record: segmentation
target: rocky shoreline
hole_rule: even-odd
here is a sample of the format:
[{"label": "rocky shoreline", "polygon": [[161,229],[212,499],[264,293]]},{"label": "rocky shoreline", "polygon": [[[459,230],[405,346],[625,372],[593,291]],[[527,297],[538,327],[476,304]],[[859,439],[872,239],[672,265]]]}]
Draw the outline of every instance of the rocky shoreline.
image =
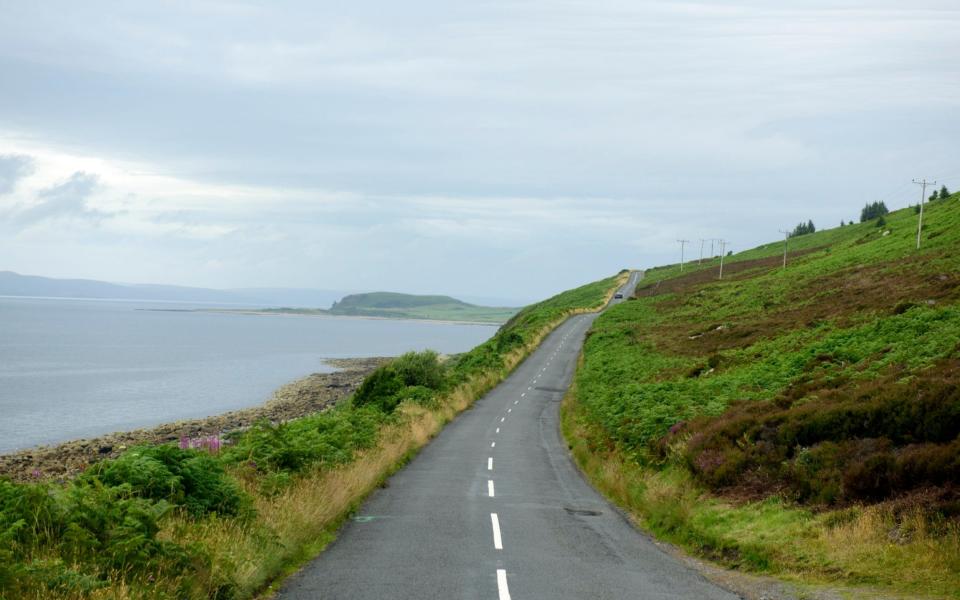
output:
[{"label": "rocky shoreline", "polygon": [[230,412],[200,419],[186,420],[125,432],[117,432],[87,439],[81,439],[50,446],[40,446],[0,456],[0,477],[7,477],[16,481],[34,481],[40,479],[69,479],[82,471],[89,465],[105,458],[114,457],[133,445],[169,443],[182,439],[223,434],[248,427],[258,420],[265,418],[273,422],[281,422],[326,409],[353,392],[370,372],[389,359],[385,358],[357,358],[353,359],[330,359],[324,362],[340,370],[330,373],[315,373],[283,386],[277,390],[269,400],[260,406]]}]

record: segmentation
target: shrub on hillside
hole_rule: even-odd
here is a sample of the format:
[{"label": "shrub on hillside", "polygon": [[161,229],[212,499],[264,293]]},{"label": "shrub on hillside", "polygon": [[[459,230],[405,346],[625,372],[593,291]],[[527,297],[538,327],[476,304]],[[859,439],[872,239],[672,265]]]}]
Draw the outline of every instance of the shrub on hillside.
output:
[{"label": "shrub on hillside", "polygon": [[353,396],[353,404],[358,407],[373,406],[385,413],[391,413],[399,403],[399,395],[405,386],[403,377],[391,363],[379,367],[367,376]]},{"label": "shrub on hillside", "polygon": [[[840,501],[877,500],[920,487],[960,483],[960,386],[953,382],[914,380],[907,383],[894,383],[892,376],[880,383],[866,384],[859,389],[821,389],[819,395],[798,403],[785,393],[778,403],[738,403],[718,417],[701,417],[690,422],[678,435],[690,436],[683,454],[687,465],[702,482],[715,490],[735,486],[756,486],[758,481],[772,489],[787,487],[798,500],[829,504]],[[658,446],[667,448],[672,442],[665,438]]]},{"label": "shrub on hillside", "polygon": [[[103,585],[107,576],[133,577],[146,572],[154,572],[162,566],[183,572],[204,558],[189,550],[158,538],[160,519],[173,507],[167,502],[132,496],[122,487],[109,487],[96,482],[70,484],[64,488],[51,484],[17,484],[0,479],[0,597],[30,590],[35,594],[39,590],[85,596]],[[48,556],[58,556],[61,560],[47,560]]]},{"label": "shrub on hillside", "polygon": [[220,462],[207,452],[181,449],[170,445],[132,448],[116,459],[104,461],[89,468],[81,478],[81,482],[91,483],[95,480],[106,486],[122,489],[123,493],[138,497],[156,500],[165,500],[176,506],[183,506],[193,517],[215,512],[221,515],[236,516],[249,509],[249,500],[242,492],[234,480],[227,476]]},{"label": "shrub on hillside", "polygon": [[223,454],[223,460],[235,464],[244,464],[259,471],[297,473],[314,466],[332,466],[349,462],[358,450],[371,447],[376,441],[380,426],[384,421],[384,413],[377,407],[355,407],[345,404],[334,409],[285,423],[273,424],[266,420],[261,420],[237,438],[234,444]]},{"label": "shrub on hillside", "polygon": [[[393,412],[406,395],[404,390],[415,387],[438,392],[447,387],[447,376],[444,366],[439,360],[438,353],[431,351],[409,352],[378,368],[366,378],[354,395],[353,404],[358,407],[373,406],[388,414]],[[416,394],[422,397],[422,391]]]}]

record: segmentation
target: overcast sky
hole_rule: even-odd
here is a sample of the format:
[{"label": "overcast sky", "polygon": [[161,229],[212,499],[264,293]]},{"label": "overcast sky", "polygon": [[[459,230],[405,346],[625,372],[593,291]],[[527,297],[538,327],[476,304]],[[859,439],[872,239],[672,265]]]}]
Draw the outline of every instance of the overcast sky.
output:
[{"label": "overcast sky", "polygon": [[621,0],[421,0],[362,2],[0,2],[0,269],[39,275],[219,287],[275,286],[432,292],[533,299],[628,268],[677,261],[679,239],[726,238],[736,251],[775,239],[778,230],[811,218],[819,228],[857,217],[864,202],[883,199],[892,209],[918,200],[911,178],[928,176],[960,189],[960,5],[954,0],[685,2]]}]

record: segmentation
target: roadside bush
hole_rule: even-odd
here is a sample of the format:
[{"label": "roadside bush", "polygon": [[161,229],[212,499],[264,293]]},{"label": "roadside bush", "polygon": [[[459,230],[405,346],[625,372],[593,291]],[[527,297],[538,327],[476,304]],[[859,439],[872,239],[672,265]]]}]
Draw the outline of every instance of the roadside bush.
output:
[{"label": "roadside bush", "polygon": [[446,384],[446,373],[437,353],[431,350],[420,352],[408,352],[395,359],[391,364],[401,378],[405,386],[417,386],[434,390],[442,390]]},{"label": "roadside bush", "polygon": [[391,363],[379,367],[366,378],[354,394],[352,401],[354,406],[359,407],[373,406],[382,412],[388,414],[392,412],[399,403],[399,394],[405,386],[403,377]]},{"label": "roadside bush", "polygon": [[353,404],[358,407],[373,406],[385,413],[392,413],[403,400],[409,397],[423,398],[423,392],[406,392],[407,388],[419,388],[435,391],[441,391],[447,387],[447,376],[446,371],[436,352],[430,350],[422,352],[409,352],[378,368],[366,378],[353,396]]},{"label": "roadside bush", "polygon": [[211,455],[202,451],[181,449],[170,445],[132,448],[114,460],[104,461],[90,468],[80,480],[88,482],[95,479],[107,486],[120,488],[128,493],[138,497],[167,501],[177,506],[181,506],[190,514],[196,517],[211,513],[229,516],[237,516],[250,510],[250,501],[241,491],[235,481],[228,477],[219,461]]},{"label": "roadside bush", "polygon": [[285,423],[273,424],[265,420],[259,421],[249,430],[237,438],[234,444],[223,453],[223,460],[229,463],[238,464],[244,463],[260,471],[297,473],[313,466],[331,466],[349,462],[358,450],[371,447],[376,442],[379,426],[385,421],[384,413],[376,406],[358,408],[350,405],[344,405],[334,409]]},{"label": "roadside bush", "polygon": [[[64,488],[51,484],[18,484],[0,480],[0,597],[21,590],[44,590],[85,594],[103,586],[106,577],[118,574],[128,578],[163,567],[186,573],[191,571],[205,560],[202,556],[170,542],[158,539],[159,521],[173,508],[169,502],[130,496],[128,486],[108,487],[95,480],[90,482],[70,484]],[[40,558],[52,555],[60,557],[55,560]]]}]

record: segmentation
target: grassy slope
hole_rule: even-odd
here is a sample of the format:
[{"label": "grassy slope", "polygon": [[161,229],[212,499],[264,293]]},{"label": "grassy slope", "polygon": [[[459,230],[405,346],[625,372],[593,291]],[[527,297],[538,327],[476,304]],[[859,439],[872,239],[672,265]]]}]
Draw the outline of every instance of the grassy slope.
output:
[{"label": "grassy slope", "polygon": [[[910,488],[900,495],[871,490],[877,497],[857,497],[850,464],[845,472],[823,468],[808,485],[817,495],[798,485],[797,472],[808,447],[786,448],[772,468],[758,459],[758,423],[775,416],[767,430],[773,441],[805,411],[806,421],[842,409],[850,413],[879,392],[929,384],[956,391],[960,334],[959,278],[960,202],[957,197],[927,206],[923,250],[915,251],[916,216],[910,208],[887,216],[887,237],[870,222],[792,239],[789,269],[779,269],[782,241],[729,257],[723,281],[716,281],[717,265],[689,265],[681,278],[678,265],[651,270],[637,300],[617,306],[600,317],[586,345],[574,392],[565,404],[564,427],[576,458],[594,482],[657,534],[725,564],[805,581],[872,585],[916,596],[960,598],[960,529],[938,486]],[[870,432],[872,425],[854,422],[833,447],[859,449],[888,433]],[[883,455],[894,462],[908,452],[909,439]],[[956,485],[955,471],[944,470],[939,484]],[[739,440],[722,437],[730,429],[745,433]]]},{"label": "grassy slope", "polygon": [[279,425],[262,423],[235,438],[220,455],[168,447],[131,449],[116,460],[103,461],[77,482],[16,484],[0,480],[0,598],[71,598],[251,598],[320,552],[333,538],[338,527],[360,501],[431,439],[449,420],[498,383],[538,345],[545,335],[571,314],[600,308],[626,280],[626,272],[526,307],[488,341],[443,365],[443,383],[429,390],[420,383],[395,391],[401,405],[388,415],[371,406],[344,402],[331,410]]}]

